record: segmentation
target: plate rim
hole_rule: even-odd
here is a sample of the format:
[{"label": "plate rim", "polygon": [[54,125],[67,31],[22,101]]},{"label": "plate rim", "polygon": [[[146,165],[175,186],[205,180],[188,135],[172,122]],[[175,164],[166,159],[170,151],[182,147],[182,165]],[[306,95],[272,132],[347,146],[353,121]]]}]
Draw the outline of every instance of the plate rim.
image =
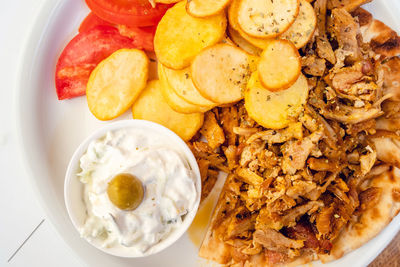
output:
[{"label": "plate rim", "polygon": [[76,261],[85,266],[87,266],[87,262],[78,254],[69,242],[63,237],[61,229],[57,226],[55,216],[48,205],[47,205],[41,188],[34,178],[36,175],[33,166],[29,163],[28,152],[26,137],[23,130],[24,129],[23,120],[23,104],[22,98],[23,90],[21,89],[23,86],[26,70],[30,71],[34,61],[37,57],[36,53],[29,53],[39,48],[41,44],[41,38],[45,30],[40,30],[40,34],[36,34],[41,25],[47,26],[51,15],[61,4],[63,0],[43,0],[40,6],[35,14],[31,24],[27,32],[28,32],[27,36],[23,39],[23,43],[19,55],[19,60],[17,65],[16,76],[17,80],[15,84],[16,89],[13,96],[15,120],[14,127],[16,135],[16,150],[26,174],[23,179],[28,181],[29,186],[32,191],[36,201],[38,202],[46,217],[54,229],[60,240],[65,244],[69,251]]}]

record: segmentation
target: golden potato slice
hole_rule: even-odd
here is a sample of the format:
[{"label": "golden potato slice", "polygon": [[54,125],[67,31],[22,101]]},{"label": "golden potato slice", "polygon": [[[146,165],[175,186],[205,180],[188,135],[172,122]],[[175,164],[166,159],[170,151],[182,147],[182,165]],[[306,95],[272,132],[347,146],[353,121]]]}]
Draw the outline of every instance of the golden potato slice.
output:
[{"label": "golden potato slice", "polygon": [[173,69],[182,69],[189,66],[193,58],[204,48],[217,43],[222,40],[225,34],[226,24],[227,24],[225,14],[222,13],[217,15],[206,18],[194,18],[187,13],[185,8],[186,0],[178,3],[173,7],[168,10],[159,23],[154,38],[154,47],[158,60],[164,65]]},{"label": "golden potato slice", "polygon": [[101,120],[110,120],[116,118],[130,108],[137,97],[146,85],[146,82],[148,77],[149,61],[146,55],[143,51],[135,49],[122,49],[115,52],[97,65],[90,75],[87,85],[86,93],[88,105],[90,110],[95,117]]},{"label": "golden potato slice", "polygon": [[294,22],[289,29],[279,36],[280,39],[286,39],[294,43],[297,49],[299,49],[306,45],[313,35],[316,27],[317,20],[315,12],[313,7],[310,3],[305,0],[300,0],[299,14]]},{"label": "golden potato slice", "polygon": [[223,39],[222,38],[221,43],[232,45],[236,46],[235,45],[235,44],[228,35],[225,35]]},{"label": "golden potato slice", "polygon": [[263,52],[261,55],[258,65],[258,71],[260,80],[264,87],[265,87],[271,91],[278,91],[286,89],[292,85],[298,78],[301,72],[301,60],[297,49],[292,43],[286,40],[273,40]]},{"label": "golden potato slice", "polygon": [[262,50],[259,48],[253,45],[242,37],[237,31],[232,28],[233,27],[228,26],[228,33],[235,45],[242,49],[246,52],[252,55],[258,56],[261,54]]},{"label": "golden potato slice", "polygon": [[222,104],[232,103],[238,101],[244,97],[242,93],[246,87],[247,81],[251,72],[250,64],[252,64],[253,57],[236,47],[228,44],[217,44],[217,45],[204,49],[201,53],[196,56],[191,65],[192,80],[201,95],[210,100],[217,103]]},{"label": "golden potato slice", "polygon": [[185,114],[199,113],[203,113],[209,110],[209,109],[186,102],[186,101],[178,96],[169,85],[164,81],[162,81],[162,84],[161,91],[164,98],[167,103],[174,111]]},{"label": "golden potato slice", "polygon": [[269,38],[277,36],[284,32],[292,25],[298,14],[299,10],[299,0],[266,0],[262,1],[258,0],[241,0],[238,9],[238,15],[237,20],[242,30],[251,36],[262,38]]},{"label": "golden potato slice", "polygon": [[261,49],[265,49],[269,42],[269,40],[268,39],[264,39],[253,37],[244,32],[239,25],[237,20],[238,12],[238,7],[240,3],[240,0],[233,0],[229,7],[228,11],[228,15],[229,25],[232,29],[236,30],[243,38],[251,44]]},{"label": "golden potato slice", "polygon": [[308,95],[308,85],[307,80],[304,75],[300,75],[298,79],[291,87],[286,90],[277,92],[272,92],[264,88],[260,82],[258,77],[258,73],[254,71],[248,83],[245,95],[245,107],[250,117],[256,121],[257,123],[266,128],[279,129],[287,127],[290,121],[295,119],[305,107],[302,106],[306,103]]},{"label": "golden potato slice", "polygon": [[205,98],[199,93],[197,89],[194,85],[191,77],[191,73],[190,68],[186,68],[182,70],[176,70],[170,69],[166,67],[159,63],[158,68],[165,76],[166,80],[170,86],[179,97],[183,98],[186,102],[211,109],[217,105],[216,103],[209,100]]},{"label": "golden potato slice", "polygon": [[162,84],[161,89],[162,95],[164,96],[165,100],[170,107],[177,112],[186,114],[197,113],[202,113],[207,111],[212,108],[208,107],[205,107],[192,104],[184,100],[184,99],[177,95],[168,82],[164,73],[160,67],[158,70],[158,75],[160,80]]},{"label": "golden potato slice", "polygon": [[173,110],[166,102],[161,92],[162,84],[160,80],[151,80],[148,84],[132,107],[133,118],[152,121],[160,124],[168,128],[173,131],[186,141],[190,140],[202,126],[204,118],[204,114],[200,113],[186,114],[179,113]]},{"label": "golden potato slice", "polygon": [[231,0],[191,0],[187,2],[186,7],[187,12],[191,15],[195,17],[206,17],[214,15],[219,13],[223,11],[225,7],[227,7],[230,1]]}]

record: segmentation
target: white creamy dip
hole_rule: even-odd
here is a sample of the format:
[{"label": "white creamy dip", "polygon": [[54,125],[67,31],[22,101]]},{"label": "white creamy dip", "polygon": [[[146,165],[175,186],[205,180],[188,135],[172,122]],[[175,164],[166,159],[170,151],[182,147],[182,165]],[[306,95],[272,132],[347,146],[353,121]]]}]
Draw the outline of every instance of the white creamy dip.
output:
[{"label": "white creamy dip", "polygon": [[[123,129],[106,133],[104,138],[92,141],[89,145],[87,151],[80,159],[80,166],[82,170],[79,174],[81,182],[84,183],[84,199],[88,214],[85,224],[80,230],[81,235],[88,240],[97,240],[103,247],[110,248],[127,247],[139,255],[143,255],[152,247],[167,237],[182,224],[183,216],[195,207],[197,196],[194,175],[183,153],[177,150],[172,141],[158,134],[138,129]],[[134,211],[127,211],[121,210],[110,201],[107,192],[108,183],[119,173],[128,173],[133,175],[141,181],[144,189],[144,198],[141,204]]]}]

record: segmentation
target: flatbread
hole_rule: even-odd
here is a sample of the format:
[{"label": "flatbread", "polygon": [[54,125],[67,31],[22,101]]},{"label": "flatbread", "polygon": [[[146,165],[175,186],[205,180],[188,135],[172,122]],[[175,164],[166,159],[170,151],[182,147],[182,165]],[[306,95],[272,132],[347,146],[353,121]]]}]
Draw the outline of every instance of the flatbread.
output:
[{"label": "flatbread", "polygon": [[390,100],[396,101],[400,101],[400,58],[398,57],[394,57],[382,63],[382,68],[384,72],[384,76],[383,85],[384,95],[390,94],[393,95]]},{"label": "flatbread", "polygon": [[225,193],[228,189],[228,187],[233,178],[233,175],[229,175],[226,179],[225,183],[222,189],[217,203],[213,212],[209,227],[206,234],[199,251],[199,256],[206,259],[214,261],[221,264],[227,264],[231,259],[231,254],[230,247],[223,242],[223,241],[218,239],[214,231],[221,215],[226,205],[225,202]]},{"label": "flatbread", "polygon": [[328,9],[340,8],[344,8],[345,10],[349,12],[354,10],[360,6],[367,3],[371,2],[373,0],[328,0],[327,5]]},{"label": "flatbread", "polygon": [[350,224],[346,227],[335,241],[330,255],[319,255],[320,260],[324,263],[332,261],[342,257],[345,254],[362,246],[381,232],[392,220],[400,211],[400,170],[395,168],[382,174],[372,179],[370,186],[382,188],[381,198],[377,204],[363,212],[356,222]]},{"label": "flatbread", "polygon": [[377,158],[382,161],[393,165],[399,168],[400,168],[400,141],[389,137],[378,137],[374,138],[371,138],[371,139],[375,146],[377,154]]},{"label": "flatbread", "polygon": [[373,51],[379,55],[383,56],[385,58],[389,58],[394,57],[400,55],[400,38],[396,32],[382,22],[373,18],[372,14],[362,8],[357,8],[352,14],[353,16],[358,18],[360,25],[360,30],[364,43],[369,43]]}]

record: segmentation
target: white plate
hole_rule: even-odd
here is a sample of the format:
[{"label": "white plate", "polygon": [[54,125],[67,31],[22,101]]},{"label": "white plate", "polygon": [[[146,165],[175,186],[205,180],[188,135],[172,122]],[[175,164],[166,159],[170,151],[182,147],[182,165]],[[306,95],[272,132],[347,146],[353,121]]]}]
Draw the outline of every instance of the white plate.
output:
[{"label": "white plate", "polygon": [[[69,160],[73,152],[82,140],[90,133],[105,123],[95,119],[88,110],[85,97],[78,98],[66,101],[57,101],[54,85],[54,71],[57,59],[66,43],[76,34],[79,24],[88,12],[83,0],[49,0],[44,3],[26,44],[24,57],[21,63],[19,87],[17,94],[19,130],[21,137],[21,146],[25,155],[25,161],[29,166],[32,174],[30,180],[49,218],[65,241],[81,260],[83,264],[91,266],[144,266],[148,267],[155,266],[199,266],[200,262],[197,256],[197,248],[186,235],[170,248],[151,257],[138,259],[129,259],[119,258],[107,255],[89,245],[85,240],[81,239],[69,220],[63,200],[63,185],[65,171]],[[399,215],[380,235],[366,244],[361,248],[349,254],[338,261],[324,266],[365,266],[377,256],[396,234],[400,227]],[[400,3],[396,0],[376,0],[367,7],[377,18],[382,20],[394,29],[399,31]],[[129,119],[130,112],[123,116]]]}]

